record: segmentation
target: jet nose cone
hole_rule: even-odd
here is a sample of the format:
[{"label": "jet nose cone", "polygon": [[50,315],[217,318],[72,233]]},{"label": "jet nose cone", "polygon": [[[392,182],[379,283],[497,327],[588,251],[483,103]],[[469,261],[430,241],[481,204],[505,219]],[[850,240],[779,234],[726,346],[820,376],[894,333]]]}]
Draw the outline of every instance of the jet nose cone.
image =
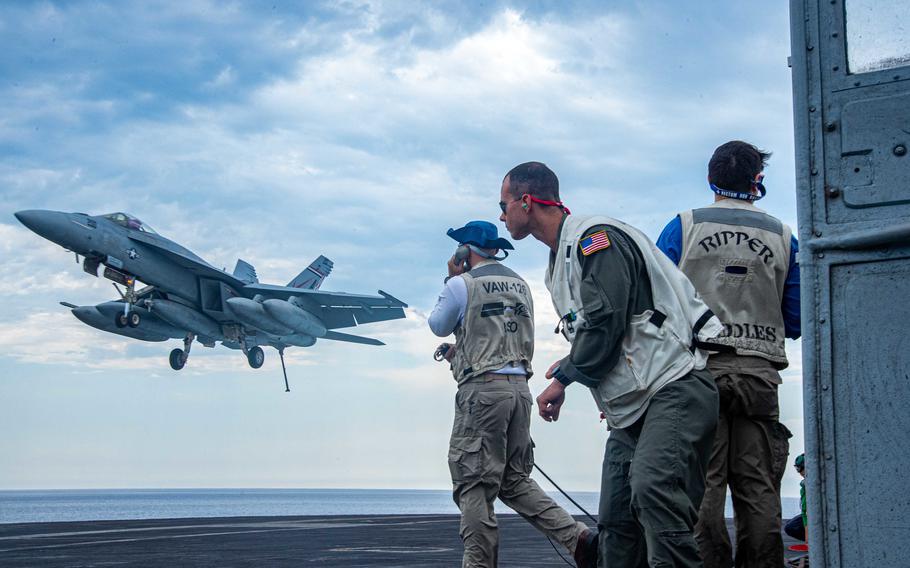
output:
[{"label": "jet nose cone", "polygon": [[15,217],[24,225],[35,232],[35,227],[40,226],[44,211],[40,210],[24,210],[14,213]]},{"label": "jet nose cone", "polygon": [[74,242],[74,235],[71,227],[72,225],[67,214],[62,212],[46,210],[23,210],[15,213],[15,217],[25,226],[37,234],[70,250],[76,250],[78,243]]},{"label": "jet nose cone", "polygon": [[15,213],[15,216],[21,223],[34,232],[46,238],[52,238],[49,236],[57,232],[63,219],[63,215],[57,211],[39,210],[23,210]]}]

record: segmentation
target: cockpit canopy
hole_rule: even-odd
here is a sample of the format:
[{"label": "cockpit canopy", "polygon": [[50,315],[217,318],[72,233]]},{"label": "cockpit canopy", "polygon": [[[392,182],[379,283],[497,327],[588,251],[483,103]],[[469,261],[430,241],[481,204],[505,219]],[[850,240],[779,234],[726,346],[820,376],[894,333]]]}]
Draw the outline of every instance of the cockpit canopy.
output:
[{"label": "cockpit canopy", "polygon": [[132,229],[151,234],[158,234],[155,230],[134,216],[120,212],[103,215],[101,216],[127,228]]}]

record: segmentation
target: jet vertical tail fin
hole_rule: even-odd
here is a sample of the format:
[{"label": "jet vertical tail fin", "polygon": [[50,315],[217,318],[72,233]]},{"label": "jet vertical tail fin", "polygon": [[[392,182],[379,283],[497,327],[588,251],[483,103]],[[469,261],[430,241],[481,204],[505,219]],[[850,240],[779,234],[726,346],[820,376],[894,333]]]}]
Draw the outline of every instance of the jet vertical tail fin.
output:
[{"label": "jet vertical tail fin", "polygon": [[247,284],[259,283],[258,277],[255,268],[250,264],[245,261],[238,259],[232,275]]},{"label": "jet vertical tail fin", "polygon": [[318,289],[331,272],[333,268],[333,262],[324,256],[321,255],[315,260],[286,286],[289,287],[314,290]]}]

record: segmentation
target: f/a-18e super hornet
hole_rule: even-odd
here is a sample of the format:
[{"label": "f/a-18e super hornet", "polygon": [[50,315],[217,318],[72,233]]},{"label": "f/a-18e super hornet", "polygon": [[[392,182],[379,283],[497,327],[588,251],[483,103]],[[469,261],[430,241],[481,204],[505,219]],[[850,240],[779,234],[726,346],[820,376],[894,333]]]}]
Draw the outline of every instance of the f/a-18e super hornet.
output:
[{"label": "f/a-18e super hornet", "polygon": [[[14,213],[18,220],[35,233],[75,253],[77,262],[82,255],[84,271],[95,276],[103,264],[103,276],[124,287],[120,298],[93,306],[78,306],[63,302],[79,320],[97,329],[144,341],[183,339],[183,348],[170,351],[169,363],[174,370],[183,369],[195,339],[209,348],[219,341],[226,347],[243,350],[251,367],[260,368],[265,360],[262,346],[273,346],[280,355],[287,390],[287,376],[283,353],[288,346],[310,347],[320,338],[371,345],[384,345],[379,340],[338,332],[333,330],[362,324],[403,318],[406,304],[380,290],[378,296],[321,291],[320,286],[333,268],[333,262],[321,255],[286,286],[260,284],[253,266],[239,259],[232,274],[214,267],[184,247],[160,235],[139,219],[124,213],[90,216],[86,214],[39,210],[28,210]],[[137,290],[137,280],[147,285]]]}]

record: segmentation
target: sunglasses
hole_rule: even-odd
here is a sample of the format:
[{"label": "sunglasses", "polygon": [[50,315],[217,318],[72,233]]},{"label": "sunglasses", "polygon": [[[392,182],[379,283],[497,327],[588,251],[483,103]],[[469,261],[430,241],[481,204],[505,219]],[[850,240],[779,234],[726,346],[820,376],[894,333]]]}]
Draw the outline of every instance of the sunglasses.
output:
[{"label": "sunglasses", "polygon": [[522,199],[523,198],[519,198],[506,202],[500,201],[499,204],[501,211],[504,215],[506,213],[507,207],[508,205],[517,201],[521,201]]}]

